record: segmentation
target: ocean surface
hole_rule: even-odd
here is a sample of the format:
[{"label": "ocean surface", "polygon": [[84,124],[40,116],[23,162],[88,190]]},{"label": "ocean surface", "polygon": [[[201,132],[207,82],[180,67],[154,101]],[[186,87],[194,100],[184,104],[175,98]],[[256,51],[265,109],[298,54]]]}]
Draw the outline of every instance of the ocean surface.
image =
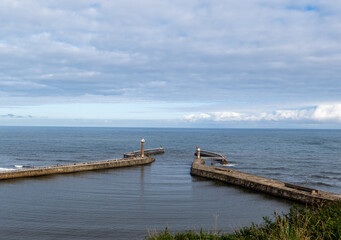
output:
[{"label": "ocean surface", "polygon": [[142,239],[157,230],[163,230],[168,226],[171,231],[182,231],[190,229],[220,230],[224,232],[230,232],[253,223],[261,223],[263,216],[273,216],[273,212],[284,213],[294,204],[292,202],[190,175],[190,168],[197,145],[202,149],[218,152],[228,156],[229,168],[305,186],[341,194],[341,130],[286,130],[220,129],[175,129],[119,128],[5,127],[0,127],[0,171],[10,171],[11,169],[121,158],[123,153],[139,149],[141,137],[146,140],[146,148],[164,147],[166,154],[155,156],[156,161],[150,165],[108,170],[42,177],[0,181],[0,239]]}]

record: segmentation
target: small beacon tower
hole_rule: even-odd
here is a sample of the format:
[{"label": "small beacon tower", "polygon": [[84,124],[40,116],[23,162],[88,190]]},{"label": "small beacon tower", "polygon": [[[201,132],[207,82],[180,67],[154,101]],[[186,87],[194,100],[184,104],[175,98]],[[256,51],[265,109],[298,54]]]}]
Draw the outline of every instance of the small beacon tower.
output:
[{"label": "small beacon tower", "polygon": [[141,140],[141,156],[143,159],[144,155],[144,145],[145,141],[143,137]]},{"label": "small beacon tower", "polygon": [[205,164],[205,160],[202,158],[201,157],[200,151],[201,151],[199,147],[197,145],[196,150],[196,154],[197,156],[194,160],[194,162],[204,165]]}]

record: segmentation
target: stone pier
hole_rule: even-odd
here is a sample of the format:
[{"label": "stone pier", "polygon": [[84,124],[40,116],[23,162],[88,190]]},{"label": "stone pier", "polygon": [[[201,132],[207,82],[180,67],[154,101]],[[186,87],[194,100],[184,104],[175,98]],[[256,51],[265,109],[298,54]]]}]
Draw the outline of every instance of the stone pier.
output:
[{"label": "stone pier", "polygon": [[313,204],[329,203],[337,200],[341,200],[341,195],[337,194],[304,187],[282,182],[277,180],[261,177],[226,168],[207,166],[202,158],[195,158],[192,164],[191,171],[191,175],[196,176],[212,179],[224,182],[256,191],[272,195],[278,197],[287,199],[306,204],[315,205]]},{"label": "stone pier", "polygon": [[37,167],[17,170],[0,172],[0,180],[20,178],[29,177],[34,177],[48,175],[60,174],[80,172],[114,168],[127,167],[142,165],[151,163],[155,161],[155,159],[150,157],[129,157],[131,158],[126,158],[110,160],[91,162],[79,163],[64,165],[53,166],[43,167]]}]

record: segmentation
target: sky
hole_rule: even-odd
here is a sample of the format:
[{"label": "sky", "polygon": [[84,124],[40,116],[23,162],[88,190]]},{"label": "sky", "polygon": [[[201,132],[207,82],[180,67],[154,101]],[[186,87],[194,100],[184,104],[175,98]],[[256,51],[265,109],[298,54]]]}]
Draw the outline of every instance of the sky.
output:
[{"label": "sky", "polygon": [[224,1],[216,0],[161,1],[153,0],[100,0],[96,1],[80,0],[0,0],[0,126],[97,126],[120,127],[202,127],[235,128],[322,128],[341,129],[341,1],[329,0],[317,1],[265,0]]}]

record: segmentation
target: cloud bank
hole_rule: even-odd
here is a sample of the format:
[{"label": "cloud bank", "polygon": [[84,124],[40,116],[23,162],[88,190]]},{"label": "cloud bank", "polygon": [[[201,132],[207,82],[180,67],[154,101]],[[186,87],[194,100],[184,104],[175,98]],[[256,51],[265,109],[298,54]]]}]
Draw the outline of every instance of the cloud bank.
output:
[{"label": "cloud bank", "polygon": [[266,0],[259,1],[247,0],[242,2],[234,1],[161,1],[151,0],[145,1],[131,0],[127,1],[87,0],[63,1],[29,0],[21,1],[5,0],[0,2],[0,105],[39,104],[48,97],[48,103],[60,102],[65,98],[72,98],[76,101],[86,102],[89,95],[94,96],[97,101],[194,101],[198,101],[198,95],[201,101],[222,102],[232,105],[237,102],[241,107],[252,101],[254,105],[261,105],[269,101],[279,104],[283,102],[322,101],[339,101],[341,88],[341,46],[338,41],[341,37],[341,3],[337,1],[274,1]]},{"label": "cloud bank", "polygon": [[[2,120],[15,118],[4,117],[9,113],[19,116],[33,115],[53,118],[58,107],[58,117],[86,118],[85,111],[73,106],[83,105],[89,115],[100,118],[101,114],[93,114],[96,107],[105,113],[111,113],[108,119],[118,119],[129,114],[129,119],[179,119],[182,115],[190,123],[204,121],[219,122],[304,121],[340,123],[340,105],[326,103],[341,103],[341,43],[341,2],[331,0],[301,1],[285,0],[281,1],[263,0],[227,1],[211,0],[165,1],[149,0],[95,0],[54,1],[50,0],[1,0],[0,5],[0,112]],[[135,105],[128,111],[110,107],[110,104]],[[141,104],[146,106],[142,113],[139,108]],[[173,109],[173,104],[185,106]],[[26,107],[25,111],[16,109],[16,107]],[[46,108],[59,105],[53,109]]]},{"label": "cloud bank", "polygon": [[244,121],[293,121],[297,122],[302,121],[327,122],[336,122],[341,123],[341,104],[336,104],[332,105],[321,105],[313,107],[307,109],[295,110],[278,110],[270,113],[264,112],[256,114],[233,112],[217,112],[194,114],[190,114],[183,117],[183,119],[190,122],[205,121],[223,122]]}]

